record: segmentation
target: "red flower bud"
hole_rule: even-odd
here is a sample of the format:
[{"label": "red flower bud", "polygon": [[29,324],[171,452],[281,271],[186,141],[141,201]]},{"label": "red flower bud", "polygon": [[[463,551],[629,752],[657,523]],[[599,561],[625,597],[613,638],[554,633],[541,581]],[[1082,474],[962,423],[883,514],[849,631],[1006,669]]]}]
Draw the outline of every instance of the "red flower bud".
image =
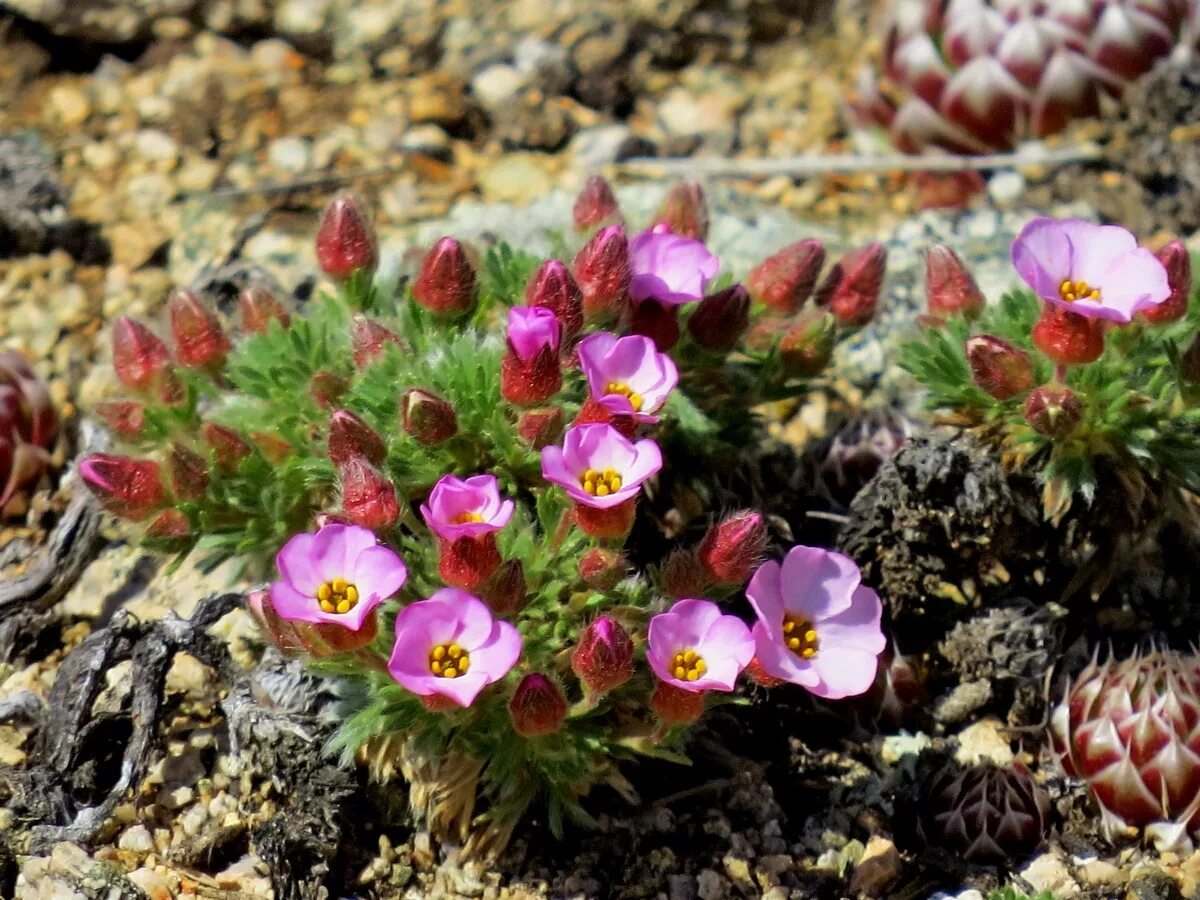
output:
[{"label": "red flower bud", "polygon": [[586,321],[609,325],[620,320],[625,314],[632,275],[629,258],[628,240],[622,226],[614,225],[602,229],[578,252],[573,263],[573,273],[583,295],[584,313]]},{"label": "red flower bud", "polygon": [[1057,306],[1046,304],[1043,309],[1041,316],[1031,331],[1032,342],[1049,358],[1062,365],[1083,364],[1095,361],[1102,355],[1104,348],[1104,320],[1088,317],[1065,310]]},{"label": "red flower bud", "polygon": [[118,379],[128,389],[141,392],[151,391],[170,367],[171,357],[166,344],[145,326],[133,319],[122,316],[114,324],[112,335],[113,365]]},{"label": "red flower bud", "polygon": [[318,406],[324,409],[335,407],[350,388],[350,380],[342,375],[324,370],[315,372],[309,384],[309,393]]},{"label": "red flower bud", "polygon": [[677,183],[669,190],[656,214],[652,225],[666,224],[673,233],[702,242],[706,239],[709,228],[709,217],[705,196],[701,185],[693,180],[684,180]]},{"label": "red flower bud", "polygon": [[1083,412],[1082,405],[1075,393],[1065,386],[1054,384],[1039,386],[1031,392],[1025,407],[1025,418],[1034,429],[1041,434],[1055,438],[1063,438],[1072,432],[1082,419]]},{"label": "red flower bud", "polygon": [[476,290],[476,274],[460,242],[450,237],[442,237],[423,259],[418,276],[413,285],[413,297],[418,304],[436,315],[453,318],[468,312],[474,307]]},{"label": "red flower bud", "polygon": [[144,536],[150,538],[167,539],[185,537],[191,533],[190,524],[185,514],[177,509],[169,508],[161,511],[145,530]]},{"label": "red flower bud", "polygon": [[231,471],[237,468],[241,461],[252,454],[252,447],[235,431],[227,427],[213,423],[205,423],[201,428],[201,433],[205,442],[213,451],[218,466],[223,470]]},{"label": "red flower bud", "polygon": [[705,704],[703,693],[687,691],[658,680],[650,704],[651,708],[666,726],[687,725],[695,722],[703,715]]},{"label": "red flower bud", "polygon": [[779,343],[780,360],[787,375],[799,377],[814,377],[823,371],[831,359],[836,339],[836,320],[832,314],[817,310],[812,310],[798,317]]},{"label": "red flower bud", "polygon": [[373,465],[381,465],[386,455],[386,446],[382,438],[362,418],[348,410],[340,409],[331,414],[327,441],[328,453],[330,459],[337,467],[355,455],[364,458]]},{"label": "red flower bud", "polygon": [[293,448],[291,444],[276,434],[268,432],[253,432],[250,437],[254,444],[268,461],[276,465],[280,464],[293,454]]},{"label": "red flower bud", "polygon": [[688,321],[688,329],[694,341],[702,347],[719,352],[728,352],[734,348],[749,325],[750,295],[742,285],[735,285],[727,289],[703,298]]},{"label": "red flower bud", "polygon": [[523,565],[519,559],[511,559],[500,565],[480,590],[480,596],[487,604],[493,613],[498,616],[512,616],[523,608],[527,599],[527,587]]},{"label": "red flower bud", "polygon": [[105,422],[111,430],[123,436],[131,437],[140,434],[145,424],[143,404],[135,401],[105,401],[97,404],[96,412]]},{"label": "red flower bud", "polygon": [[572,427],[587,424],[609,424],[628,439],[633,440],[636,431],[639,423],[631,415],[619,414],[614,414],[594,398],[589,395],[585,400],[572,423]]},{"label": "red flower bud", "polygon": [[181,445],[173,444],[167,457],[172,489],[176,496],[184,500],[196,500],[203,496],[209,484],[208,464],[204,457]]},{"label": "red flower bud", "polygon": [[302,651],[310,657],[321,659],[362,648],[372,643],[377,635],[378,624],[376,615],[370,615],[358,631],[327,623],[310,623],[285,620],[278,615],[271,600],[269,590],[256,590],[248,595],[248,608],[252,615],[279,649],[286,653],[296,653]]},{"label": "red flower bud", "polygon": [[985,299],[976,282],[955,252],[948,246],[938,244],[928,252],[926,259],[926,292],[928,312],[936,318],[943,318],[961,313],[968,318],[976,318],[985,306]]},{"label": "red flower bud", "polygon": [[557,442],[561,436],[564,424],[563,410],[558,407],[544,407],[524,411],[520,414],[517,426],[518,432],[523,441],[536,450],[541,450],[546,446]]},{"label": "red flower bud", "polygon": [[80,477],[105,509],[119,517],[135,521],[143,520],[164,506],[166,498],[159,467],[156,462],[103,454],[91,454],[81,461],[78,469]]},{"label": "red flower bud", "polygon": [[219,368],[232,347],[215,314],[204,306],[191,291],[180,291],[173,296],[169,304],[170,325],[177,359],[183,366],[193,368]]},{"label": "red flower bud", "polygon": [[1140,314],[1144,319],[1153,323],[1173,322],[1181,319],[1187,314],[1192,284],[1190,255],[1182,241],[1173,240],[1160,249],[1155,255],[1166,269],[1171,293],[1167,299],[1158,305],[1146,308]]},{"label": "red flower bud", "polygon": [[501,395],[507,402],[519,405],[535,405],[547,401],[562,389],[562,371],[557,340],[544,344],[528,357],[522,357],[510,339],[508,343],[508,350],[501,363]]},{"label": "red flower bud", "polygon": [[660,352],[666,352],[676,345],[681,334],[678,318],[678,307],[673,305],[663,305],[652,299],[632,301],[632,316],[629,328],[631,333],[649,337]]},{"label": "red flower bud", "polygon": [[577,526],[588,536],[602,540],[610,540],[623,539],[632,528],[636,511],[636,498],[632,498],[615,506],[605,509],[591,507],[580,504],[575,505],[573,514]]},{"label": "red flower bud", "polygon": [[760,263],[749,275],[746,283],[751,296],[774,311],[790,315],[798,311],[811,294],[824,264],[825,250],[822,243],[815,239],[807,239],[789,245]]},{"label": "red flower bud", "polygon": [[514,730],[521,736],[532,737],[554,733],[558,730],[567,713],[567,703],[560,689],[546,676],[534,673],[525,676],[518,685],[509,703],[509,710]]},{"label": "red flower bud", "polygon": [[742,510],[731,515],[709,529],[702,541],[697,554],[697,558],[712,580],[718,584],[733,587],[740,587],[745,585],[766,547],[768,535],[766,525],[760,513],[753,510]]},{"label": "red flower bud", "polygon": [[352,522],[366,528],[379,529],[390,527],[400,518],[401,511],[395,488],[385,475],[361,457],[352,457],[337,468],[342,495],[342,514]]},{"label": "red flower bud", "polygon": [[579,559],[579,574],[582,581],[593,590],[602,591],[612,590],[626,575],[629,568],[628,562],[622,553],[609,549],[596,547],[589,550]]},{"label": "red flower bud", "polygon": [[1033,365],[1028,353],[999,338],[989,335],[980,335],[967,340],[965,346],[967,359],[975,384],[995,399],[1004,400],[1030,389],[1033,385]]},{"label": "red flower bud", "polygon": [[397,335],[376,321],[361,315],[353,317],[351,334],[354,365],[359,370],[364,369],[382,353],[386,345],[402,346],[403,342]]},{"label": "red flower bud", "polygon": [[562,340],[569,343],[583,327],[583,295],[567,267],[561,261],[552,259],[546,261],[534,274],[528,283],[525,295],[527,306],[547,308],[554,313],[562,327]]},{"label": "red flower bud", "polygon": [[621,215],[618,203],[610,185],[602,176],[594,175],[588,178],[574,204],[573,216],[576,229],[580,231],[588,231],[601,225],[621,222]]},{"label": "red flower bud", "polygon": [[692,550],[676,549],[669,554],[663,563],[660,572],[660,585],[663,593],[672,599],[690,598],[704,595],[712,580]]},{"label": "red flower bud", "polygon": [[268,328],[271,321],[278,321],[285,329],[290,323],[290,317],[280,301],[269,291],[261,286],[251,285],[240,291],[238,299],[242,330],[250,334],[264,333]]},{"label": "red flower bud", "polygon": [[617,621],[606,616],[602,616],[593,621],[581,632],[578,643],[571,654],[571,668],[590,694],[600,694],[614,689],[622,685],[632,677],[634,647],[629,635]]},{"label": "red flower bud", "polygon": [[886,248],[880,243],[876,242],[847,253],[830,271],[818,294],[818,303],[829,308],[841,324],[852,326],[864,325],[873,318],[882,287],[886,266]]},{"label": "red flower bud", "polygon": [[457,418],[453,407],[443,398],[418,388],[414,388],[405,392],[401,399],[403,430],[424,446],[434,446],[454,436],[458,430]]},{"label": "red flower bud", "polygon": [[346,281],[358,271],[373,272],[378,262],[377,239],[374,228],[357,199],[350,196],[343,196],[336,199],[325,209],[316,238],[316,253],[319,265],[328,276],[339,281]]},{"label": "red flower bud", "polygon": [[496,542],[495,535],[490,533],[474,537],[465,537],[452,541],[439,539],[439,574],[446,585],[474,593],[496,572],[502,561]]}]

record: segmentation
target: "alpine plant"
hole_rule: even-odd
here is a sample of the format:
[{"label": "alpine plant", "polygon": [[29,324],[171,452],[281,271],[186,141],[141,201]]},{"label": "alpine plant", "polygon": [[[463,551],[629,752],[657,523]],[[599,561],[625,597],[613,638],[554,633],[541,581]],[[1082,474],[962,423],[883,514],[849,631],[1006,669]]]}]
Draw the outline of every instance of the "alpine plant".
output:
[{"label": "alpine plant", "polygon": [[1114,480],[1116,471],[1127,488],[1148,489],[1164,500],[1200,491],[1200,307],[1193,292],[1190,257],[1180,241],[1169,241],[1153,252],[1122,227],[1040,217],[1028,223],[1012,244],[1012,264],[1029,289],[1012,292],[989,306],[960,260],[946,247],[929,252],[926,275],[928,306],[920,336],[905,346],[901,362],[928,390],[929,405],[951,423],[972,427],[1015,469],[1035,474],[1041,480],[1046,514],[1053,519],[1065,513],[1076,496],[1090,504],[1102,479]]},{"label": "alpine plant", "polygon": [[264,581],[247,602],[271,642],[346,683],[351,702],[336,741],[347,761],[359,758],[380,778],[403,772],[414,809],[437,833],[471,841],[468,852],[496,851],[530,804],[543,804],[552,829],[591,821],[580,799],[597,782],[621,783],[617,766],[642,754],[681,761],[687,729],[713,704],[734,699],[748,669],[766,684],[794,683],[824,698],[846,697],[869,689],[883,645],[880,602],[847,557],[817,548],[794,547],[781,562],[762,562],[769,538],[763,514],[755,509],[703,510],[692,524],[703,539],[680,547],[648,510],[663,473],[710,498],[712,472],[766,433],[755,407],[801,395],[827,363],[836,340],[871,318],[880,292],[885,258],[877,245],[848,254],[824,276],[821,244],[807,240],[781,249],[737,284],[704,243],[709,218],[698,184],[677,187],[648,229],[627,230],[608,184],[591,179],[574,210],[579,242],[559,260],[542,260],[502,245],[478,258],[453,236],[437,240],[399,293],[375,284],[378,237],[361,204],[348,197],[333,201],[316,236],[328,288],[301,313],[258,287],[239,297],[237,321],[226,321],[195,295],[182,291],[169,302],[169,336],[127,318],[113,324],[113,361],[124,395],[102,409],[121,447],[81,461],[80,476],[109,511],[144,524],[148,544],[211,564],[232,558]]},{"label": "alpine plant", "polygon": [[35,374],[26,358],[14,350],[0,351],[0,519],[7,513],[16,514],[27,507],[28,494],[53,468],[52,454],[59,436],[59,419],[46,384]]},{"label": "alpine plant", "polygon": [[868,69],[861,73],[853,111],[861,123],[885,128],[894,146],[914,154],[932,146],[960,153],[985,153],[1009,149],[1021,140],[1055,134],[1075,118],[1099,115],[1106,103],[1118,100],[1128,86],[1174,52],[1186,53],[1200,35],[1200,4],[1195,0],[903,0],[891,5],[893,12],[885,32],[880,75]]},{"label": "alpine plant", "polygon": [[1143,832],[1163,851],[1190,853],[1200,829],[1200,659],[1195,654],[1166,650],[1154,650],[1122,660],[1112,658],[1100,663],[1096,657],[1072,683],[1051,718],[1052,743],[1068,775],[1082,779],[1101,812],[1102,824],[1110,840]]}]

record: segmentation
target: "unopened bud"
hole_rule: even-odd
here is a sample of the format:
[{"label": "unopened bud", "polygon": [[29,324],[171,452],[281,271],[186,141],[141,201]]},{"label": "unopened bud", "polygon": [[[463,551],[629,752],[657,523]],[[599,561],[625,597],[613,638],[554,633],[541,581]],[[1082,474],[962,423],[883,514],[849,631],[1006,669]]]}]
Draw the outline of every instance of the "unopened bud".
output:
[{"label": "unopened bud", "polygon": [[536,673],[525,676],[518,685],[508,705],[514,731],[526,738],[555,733],[567,715],[567,704],[561,690],[546,676]]},{"label": "unopened bud", "polygon": [[552,259],[545,262],[534,274],[528,283],[525,296],[527,306],[544,308],[552,311],[560,323],[564,342],[570,342],[583,327],[583,295],[568,268],[561,261]]},{"label": "unopened bud", "polygon": [[443,442],[457,434],[458,426],[454,409],[445,399],[419,388],[412,388],[400,398],[403,429],[418,442],[426,446],[433,446]]},{"label": "unopened bud", "polygon": [[452,237],[442,237],[424,258],[412,289],[414,301],[437,316],[452,318],[460,316],[473,308],[476,294],[476,274],[461,243]]},{"label": "unopened bud", "polygon": [[518,419],[517,429],[521,439],[533,449],[540,450],[551,444],[557,443],[563,432],[564,421],[563,410],[559,407],[542,407],[522,411]]},{"label": "unopened bud", "polygon": [[342,514],[352,522],[366,528],[381,529],[389,527],[399,520],[401,511],[394,485],[382,472],[360,457],[352,457],[337,468],[342,497]]},{"label": "unopened bud", "polygon": [[473,593],[479,593],[482,587],[500,567],[502,562],[494,534],[461,537],[455,540],[438,539],[439,550],[438,567],[439,574],[446,585]]},{"label": "unopened bud", "polygon": [[501,395],[510,403],[528,405],[543,403],[562,388],[562,372],[559,354],[561,343],[561,324],[550,310],[534,307],[515,307],[509,310],[507,336],[507,351],[501,365]]},{"label": "unopened bud", "polygon": [[386,446],[381,436],[360,417],[349,410],[339,409],[333,413],[330,419],[327,442],[329,458],[335,465],[339,466],[355,455],[361,457],[374,465],[381,465],[386,455]]},{"label": "unopened bud", "polygon": [[1054,305],[1046,304],[1043,308],[1041,316],[1032,329],[1031,336],[1033,343],[1049,358],[1062,365],[1075,365],[1093,362],[1102,355],[1104,348],[1104,330],[1103,320],[1077,314]]},{"label": "unopened bud", "polygon": [[702,347],[719,352],[728,352],[736,346],[749,324],[750,296],[746,289],[740,285],[735,285],[727,289],[703,298],[688,321],[688,329],[694,341]]},{"label": "unopened bud", "polygon": [[156,462],[106,454],[91,454],[81,461],[78,469],[80,477],[105,509],[119,517],[135,521],[143,520],[164,506],[166,498],[159,467]]},{"label": "unopened bud", "polygon": [[623,228],[619,224],[600,229],[577,254],[573,263],[573,275],[583,294],[584,313],[586,321],[607,324],[619,321],[625,313],[632,276],[630,264],[628,239]]},{"label": "unopened bud", "polygon": [[705,595],[711,583],[711,579],[692,549],[676,549],[668,555],[661,566],[660,575],[660,585],[664,594],[671,599],[681,599]]},{"label": "unopened bud", "polygon": [[362,370],[382,354],[387,345],[402,346],[402,341],[397,335],[373,319],[357,314],[352,321],[351,334],[353,358],[356,369]]},{"label": "unopened bud", "polygon": [[1028,390],[1033,386],[1034,374],[1032,362],[1028,353],[999,338],[989,335],[979,335],[967,340],[965,347],[967,359],[974,383],[986,393],[998,400],[1004,400]]},{"label": "unopened bud", "polygon": [[271,464],[279,465],[292,455],[294,449],[290,443],[276,433],[257,431],[251,433],[250,437],[254,445]]},{"label": "unopened bud", "polygon": [[236,469],[243,459],[251,455],[252,447],[233,429],[214,423],[205,423],[201,428],[201,434],[205,442],[212,450],[218,466],[223,470],[230,471]]},{"label": "unopened bud", "polygon": [[337,406],[342,397],[347,393],[351,385],[349,379],[336,373],[325,370],[315,372],[309,384],[309,393],[318,406],[324,409],[329,409]]},{"label": "unopened bud", "polygon": [[193,292],[181,291],[172,296],[169,306],[170,323],[176,357],[182,366],[193,368],[218,368],[223,364],[231,345],[215,314],[201,303]]},{"label": "unopened bud", "polygon": [[632,302],[632,314],[629,329],[631,333],[650,338],[659,352],[667,352],[677,344],[681,333],[678,318],[678,306],[662,304],[651,298]]},{"label": "unopened bud", "polygon": [[766,525],[761,514],[753,510],[742,510],[729,516],[709,529],[702,541],[697,554],[698,559],[712,581],[724,586],[739,587],[745,585],[764,552],[768,537]]},{"label": "unopened bud", "polygon": [[357,199],[351,196],[343,196],[334,199],[324,212],[316,238],[316,255],[321,269],[330,277],[339,281],[346,281],[357,272],[372,273],[378,264],[377,238],[374,227]]},{"label": "unopened bud", "polygon": [[249,334],[264,333],[272,321],[278,321],[282,327],[287,328],[290,322],[290,317],[280,301],[267,289],[257,285],[250,285],[240,292],[238,299],[242,330]]},{"label": "unopened bud", "polygon": [[692,724],[703,715],[705,704],[703,693],[687,691],[662,681],[658,681],[650,702],[651,708],[667,727]]},{"label": "unopened bud", "polygon": [[615,620],[606,616],[601,616],[589,624],[581,633],[571,657],[571,668],[590,694],[600,694],[614,689],[622,685],[632,677],[634,648],[632,641],[625,629]]},{"label": "unopened bud", "polygon": [[105,401],[97,404],[96,412],[113,432],[126,437],[132,437],[140,434],[145,424],[144,407],[142,403],[135,401],[119,401]]},{"label": "unopened bud", "polygon": [[774,311],[789,315],[796,313],[812,293],[824,263],[825,251],[823,244],[817,239],[806,239],[787,246],[761,263],[749,274],[746,284],[752,297]]},{"label": "unopened bud", "polygon": [[1167,299],[1159,304],[1143,309],[1140,314],[1144,319],[1153,323],[1160,323],[1177,321],[1187,315],[1192,283],[1190,255],[1182,241],[1173,240],[1160,249],[1155,255],[1167,270],[1168,284],[1171,292]]},{"label": "unopened bud", "polygon": [[148,538],[167,539],[174,539],[188,536],[191,532],[190,524],[185,514],[177,509],[169,508],[161,511],[147,527],[143,535]]},{"label": "unopened bud", "polygon": [[939,319],[962,313],[966,318],[975,318],[984,309],[985,299],[975,280],[954,251],[948,246],[939,244],[934,246],[927,254],[925,267],[927,307],[930,315]]},{"label": "unopened bud", "polygon": [[1025,408],[1025,418],[1037,433],[1054,438],[1065,437],[1072,432],[1082,419],[1083,411],[1082,405],[1075,393],[1065,386],[1054,384],[1047,384],[1034,389],[1027,400]]},{"label": "unopened bud", "polygon": [[208,487],[209,479],[208,466],[204,457],[181,445],[176,444],[171,447],[168,457],[168,465],[172,489],[176,496],[184,500],[196,500],[203,496]]},{"label": "unopened bud", "polygon": [[824,371],[832,356],[836,338],[836,320],[831,313],[813,309],[798,317],[785,334],[779,344],[779,354],[785,373],[797,377],[814,377]]},{"label": "unopened bud", "polygon": [[141,392],[148,392],[156,386],[159,378],[169,369],[171,362],[170,352],[162,340],[142,324],[129,317],[119,317],[114,324],[112,335],[113,363],[118,380],[128,389]]},{"label": "unopened bud", "polygon": [[496,616],[512,616],[521,610],[526,603],[528,591],[522,562],[518,559],[509,559],[499,566],[480,590],[480,595]]},{"label": "unopened bud", "polygon": [[617,200],[609,183],[602,176],[594,175],[588,178],[574,204],[573,216],[576,229],[580,231],[589,231],[602,225],[621,222],[621,215]]},{"label": "unopened bud", "polygon": [[579,573],[581,580],[590,588],[597,591],[609,591],[625,577],[629,569],[629,563],[621,552],[609,549],[596,547],[589,550],[580,558]]},{"label": "unopened bud", "polygon": [[653,225],[664,224],[675,234],[702,242],[706,239],[709,228],[709,216],[705,197],[702,186],[694,180],[684,180],[675,184],[668,192],[654,218]]},{"label": "unopened bud", "polygon": [[849,326],[862,326],[872,319],[881,293],[886,266],[886,249],[881,243],[875,242],[847,253],[830,271],[819,292],[818,301],[821,305],[827,306],[841,324]]}]

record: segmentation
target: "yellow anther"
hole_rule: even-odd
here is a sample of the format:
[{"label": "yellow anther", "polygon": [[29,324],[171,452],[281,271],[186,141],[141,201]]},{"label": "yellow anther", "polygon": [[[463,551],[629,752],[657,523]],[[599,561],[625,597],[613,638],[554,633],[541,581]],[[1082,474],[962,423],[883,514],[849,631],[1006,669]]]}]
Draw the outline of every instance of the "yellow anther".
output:
[{"label": "yellow anther", "polygon": [[342,577],[337,577],[319,585],[316,591],[316,599],[322,611],[332,614],[344,614],[353,609],[359,601],[360,597],[357,587]]},{"label": "yellow anther", "polygon": [[441,677],[452,678],[458,677],[459,673],[454,665],[449,665],[444,670]]},{"label": "yellow anther", "polygon": [[347,587],[347,583],[345,579],[341,577],[336,577],[331,583],[332,590],[336,593],[345,593]]},{"label": "yellow anther", "polygon": [[474,523],[483,521],[483,516],[477,512],[463,512],[454,517],[453,524],[463,524]]},{"label": "yellow anther", "polygon": [[1074,302],[1081,299],[1085,299],[1097,301],[1101,299],[1101,293],[1099,289],[1091,286],[1086,281],[1080,280],[1072,281],[1068,279],[1061,283],[1059,289],[1060,297],[1066,302]]},{"label": "yellow anther", "polygon": [[446,649],[451,659],[459,659],[464,653],[463,648],[456,644],[452,644]]},{"label": "yellow anther", "polygon": [[809,620],[799,615],[786,615],[781,627],[784,635],[784,642],[788,649],[802,658],[811,659],[817,654],[819,647],[818,633]]},{"label": "yellow anther", "polygon": [[687,672],[685,668],[681,666],[674,667],[673,673],[676,678],[681,679],[686,678]]},{"label": "yellow anther", "polygon": [[445,658],[447,651],[445,645],[439,645],[433,649],[431,656],[434,661],[439,661]]},{"label": "yellow anther", "polygon": [[431,672],[436,675],[441,676],[443,671],[442,663],[437,661],[431,661],[430,666]]},{"label": "yellow anther", "polygon": [[609,382],[606,386],[605,393],[625,396],[630,402],[631,406],[635,412],[640,412],[644,404],[644,399],[641,394],[634,391],[630,386],[623,382]]},{"label": "yellow anther", "polygon": [[586,469],[580,478],[580,483],[585,492],[593,496],[603,497],[608,496],[621,489],[623,482],[621,475],[614,468],[607,468],[601,472],[594,469]]},{"label": "yellow anther", "polygon": [[318,599],[324,602],[328,602],[332,596],[332,589],[328,583],[323,583],[318,587],[317,594]]},{"label": "yellow anther", "polygon": [[688,665],[695,663],[697,656],[694,650],[689,650],[684,653],[684,660]]},{"label": "yellow anther", "polygon": [[698,680],[707,670],[707,666],[704,660],[694,649],[686,648],[675,653],[671,661],[670,670],[673,676],[680,680],[692,682]]},{"label": "yellow anther", "polygon": [[438,677],[449,678],[456,678],[467,672],[469,665],[469,654],[466,649],[455,643],[437,645],[431,649],[429,656],[429,668],[431,673]]}]

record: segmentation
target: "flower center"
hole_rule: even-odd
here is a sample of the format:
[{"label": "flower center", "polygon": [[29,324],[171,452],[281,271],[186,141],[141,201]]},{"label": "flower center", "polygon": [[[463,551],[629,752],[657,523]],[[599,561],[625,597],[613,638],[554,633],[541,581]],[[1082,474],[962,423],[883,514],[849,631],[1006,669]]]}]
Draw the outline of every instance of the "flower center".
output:
[{"label": "flower center", "polygon": [[454,643],[437,645],[431,651],[429,657],[429,669],[435,676],[443,678],[456,678],[467,673],[470,664],[469,653],[462,647]]},{"label": "flower center", "polygon": [[1078,300],[1100,300],[1101,296],[1100,289],[1091,287],[1087,282],[1081,280],[1073,281],[1069,279],[1062,282],[1059,289],[1061,298],[1067,302],[1074,302]]},{"label": "flower center", "polygon": [[810,622],[802,616],[785,616],[783,623],[784,640],[789,650],[805,659],[810,659],[816,656],[819,648],[819,642],[817,633]]},{"label": "flower center", "polygon": [[691,648],[678,651],[673,657],[671,664],[671,672],[677,680],[696,681],[707,671],[707,665],[703,658]]},{"label": "flower center", "polygon": [[359,599],[359,593],[356,585],[347,582],[344,578],[339,577],[321,584],[317,590],[316,597],[322,610],[327,613],[347,613],[355,607]]},{"label": "flower center", "polygon": [[602,471],[588,468],[580,478],[580,484],[587,493],[593,496],[602,497],[612,494],[621,489],[623,481],[621,475],[612,468],[607,468]]},{"label": "flower center", "polygon": [[458,514],[452,521],[453,524],[462,524],[475,523],[484,521],[483,516],[477,512],[468,511]]},{"label": "flower center", "polygon": [[616,394],[624,396],[629,400],[632,407],[635,412],[639,412],[642,408],[644,404],[644,399],[641,394],[637,393],[628,385],[622,382],[610,382],[606,385],[605,394]]}]

